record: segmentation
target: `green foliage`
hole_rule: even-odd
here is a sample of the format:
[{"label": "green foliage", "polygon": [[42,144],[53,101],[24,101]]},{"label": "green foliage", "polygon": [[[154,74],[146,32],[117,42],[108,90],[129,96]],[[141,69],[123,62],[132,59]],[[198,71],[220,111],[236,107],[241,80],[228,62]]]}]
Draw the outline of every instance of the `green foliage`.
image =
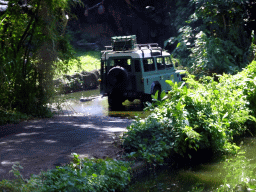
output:
[{"label": "green foliage", "polygon": [[[244,94],[246,95],[250,110],[251,110],[251,115],[254,117],[256,117],[256,92],[255,88],[256,82],[256,61],[253,61],[247,68],[240,73],[241,76],[246,77],[244,80],[243,84],[244,86]],[[250,122],[249,126],[255,131],[256,126],[255,123],[251,122]]]},{"label": "green foliage", "polygon": [[[47,111],[45,105],[53,93],[52,79],[54,74],[55,68],[62,70],[68,69],[68,61],[75,54],[70,46],[68,37],[65,33],[65,27],[67,23],[65,12],[69,12],[69,5],[70,1],[62,0],[58,1],[52,0],[43,1],[37,0],[28,2],[28,7],[19,5],[17,1],[9,1],[9,5],[6,11],[1,13],[0,18],[0,47],[1,51],[0,56],[0,89],[3,90],[0,94],[0,107],[6,110],[10,110],[15,109],[23,113],[36,116],[45,116]],[[54,63],[57,59],[65,61],[54,65]]]},{"label": "green foliage", "polygon": [[[207,35],[201,31],[201,32],[196,35],[195,45],[191,49],[191,53],[189,56],[191,64],[191,71],[198,71],[199,74],[211,74],[214,72],[220,74],[226,72],[233,74],[239,70],[238,64],[236,62],[236,58],[240,55],[242,57],[243,51],[236,46],[232,41],[223,40],[217,37],[207,37]],[[244,65],[239,67],[245,67],[244,63]]]},{"label": "green foliage", "polygon": [[[76,72],[87,71],[91,71],[95,69],[100,69],[100,52],[94,51],[88,51],[80,50],[76,50],[76,54],[74,59],[70,59],[68,63],[69,69],[68,67],[67,71],[63,71],[57,68],[55,72],[55,78],[61,77],[63,75],[72,75]],[[61,62],[63,61],[59,61],[57,63]]]},{"label": "green foliage", "polygon": [[188,7],[194,7],[194,11],[189,13],[192,15],[187,19],[187,24],[179,27],[179,35],[171,38],[166,42],[173,44],[177,42],[177,46],[173,53],[180,61],[182,65],[187,66],[190,73],[200,76],[205,75],[210,75],[213,73],[217,73],[221,74],[224,72],[234,74],[239,71],[252,61],[252,54],[251,43],[253,38],[251,35],[251,31],[246,27],[247,23],[250,19],[250,16],[247,10],[250,3],[241,0],[237,1],[221,1],[209,0],[205,1],[201,0],[192,0],[188,5]]},{"label": "green foliage", "polygon": [[74,192],[74,191],[89,192],[93,191],[97,192],[106,191],[104,192],[115,191],[124,191],[130,180],[129,163],[110,159],[102,160],[104,159],[78,159],[79,155],[73,154],[74,157],[73,162],[65,166],[43,172],[38,176],[34,175],[28,180],[23,179],[23,178],[17,169],[13,166],[13,171],[17,178],[17,179],[12,181],[4,180],[0,182],[0,189],[4,190],[7,192],[11,191],[14,192],[28,192],[32,191],[45,192],[61,191]]},{"label": "green foliage", "polygon": [[14,164],[12,167],[12,170],[9,172],[13,172],[13,173],[16,178],[17,179],[11,180],[5,180],[0,181],[0,190],[4,192],[27,192],[40,191],[41,187],[42,187],[42,183],[39,178],[38,176],[32,175],[30,179],[24,179],[22,175],[20,173],[18,169],[18,168],[23,169],[23,167],[18,164]]},{"label": "green foliage", "polygon": [[248,68],[234,76],[228,75],[218,76],[219,82],[214,81],[214,78],[207,76],[200,79],[200,82],[194,80],[193,76],[189,75],[186,81],[187,87],[180,83],[178,84],[169,80],[165,81],[172,86],[172,90],[168,94],[168,98],[162,99],[162,102],[158,102],[156,107],[154,104],[147,107],[153,112],[144,120],[138,119],[128,127],[128,131],[125,135],[123,144],[130,157],[146,159],[149,162],[155,162],[162,163],[168,157],[175,153],[183,156],[187,156],[191,157],[191,152],[201,149],[209,149],[215,152],[221,152],[236,153],[238,147],[233,142],[233,136],[241,134],[247,130],[245,124],[248,120],[255,121],[255,117],[251,115],[252,113],[251,109],[255,110],[255,103],[252,105],[248,102],[256,102],[250,100],[255,98],[255,82],[256,62],[253,62]]},{"label": "green foliage", "polygon": [[86,159],[80,160],[77,154],[73,154],[74,158],[73,162],[67,166],[63,167],[59,167],[55,169],[42,174],[44,187],[42,191],[60,191],[64,190],[69,191],[113,191],[123,191],[130,180],[130,176],[128,172],[130,166],[126,163],[121,161],[117,161],[109,159],[104,160],[100,159]]},{"label": "green foliage", "polygon": [[17,112],[13,111],[13,112],[2,110],[0,108],[0,126],[8,123],[17,123],[22,119],[28,119],[28,116],[24,114]]}]

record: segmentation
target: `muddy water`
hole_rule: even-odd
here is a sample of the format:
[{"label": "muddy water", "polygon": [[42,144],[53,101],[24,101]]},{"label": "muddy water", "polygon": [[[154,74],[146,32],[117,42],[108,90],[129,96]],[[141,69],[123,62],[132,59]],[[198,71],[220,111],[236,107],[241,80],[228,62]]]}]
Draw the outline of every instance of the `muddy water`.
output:
[{"label": "muddy water", "polygon": [[[72,93],[60,96],[56,96],[56,97],[53,101],[53,106],[57,112],[58,111],[59,113],[70,114],[94,115],[97,116],[109,116],[125,118],[135,118],[136,116],[143,117],[147,116],[148,113],[143,111],[143,108],[139,100],[135,100],[134,102],[130,102],[127,100],[124,102],[122,108],[120,108],[113,110],[109,108],[108,104],[107,97],[102,97],[100,94],[100,90],[98,89],[94,89],[96,90],[92,90]],[[57,110],[58,106],[60,110]]]},{"label": "muddy water", "polygon": [[[179,192],[192,191],[214,191],[221,185],[234,186],[243,181],[248,182],[250,177],[256,179],[256,142],[256,138],[244,138],[240,145],[241,149],[238,155],[227,157],[224,159],[212,159],[212,161],[207,163],[189,167],[182,169],[166,168],[155,170],[140,177],[136,182],[132,184],[129,190],[134,192],[175,191]],[[72,114],[76,113],[85,115],[106,116],[112,116],[124,118],[135,118],[135,116],[146,117],[148,114],[144,112],[142,107],[139,101],[132,102],[127,101],[123,103],[124,105],[122,109],[113,111],[108,107],[107,97],[101,97],[98,89],[95,90],[73,93],[56,98],[55,101],[66,101],[62,103],[62,111],[66,114]],[[80,101],[81,97],[85,99],[85,103]],[[255,185],[256,187],[256,180],[255,181]]]}]

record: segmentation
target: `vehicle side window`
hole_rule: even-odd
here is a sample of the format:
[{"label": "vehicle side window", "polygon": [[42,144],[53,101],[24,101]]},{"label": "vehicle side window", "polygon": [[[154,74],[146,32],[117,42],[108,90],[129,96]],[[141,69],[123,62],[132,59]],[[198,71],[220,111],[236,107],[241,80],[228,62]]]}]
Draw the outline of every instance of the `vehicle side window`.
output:
[{"label": "vehicle side window", "polygon": [[127,59],[127,65],[125,67],[128,72],[131,72],[131,59]]},{"label": "vehicle side window", "polygon": [[153,61],[153,59],[143,59],[143,63],[144,71],[146,72],[151,71],[155,71],[155,65]]},{"label": "vehicle side window", "polygon": [[164,70],[165,68],[164,62],[162,57],[158,57],[157,59],[156,57],[157,65],[157,69],[160,70]]},{"label": "vehicle side window", "polygon": [[170,57],[166,57],[164,58],[165,60],[166,69],[172,68],[173,66],[172,62],[171,61]]},{"label": "vehicle side window", "polygon": [[134,60],[135,73],[136,72],[141,72],[140,61],[141,60]]}]

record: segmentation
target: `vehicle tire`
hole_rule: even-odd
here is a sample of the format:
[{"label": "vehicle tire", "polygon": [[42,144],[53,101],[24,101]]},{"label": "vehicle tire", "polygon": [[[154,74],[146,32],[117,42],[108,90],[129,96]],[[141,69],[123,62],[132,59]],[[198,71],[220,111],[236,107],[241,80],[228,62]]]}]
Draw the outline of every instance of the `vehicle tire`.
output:
[{"label": "vehicle tire", "polygon": [[161,92],[161,87],[159,86],[155,86],[153,89],[152,95],[155,95],[158,90],[158,100],[162,99],[160,98]]},{"label": "vehicle tire", "polygon": [[118,90],[112,90],[112,91],[108,96],[108,103],[110,107],[118,107],[122,106],[122,104],[124,101],[125,100],[123,96],[121,94],[120,96],[120,91]]},{"label": "vehicle tire", "polygon": [[109,70],[108,75],[107,73],[107,77],[108,85],[113,88],[122,88],[122,89],[127,87],[128,77],[128,72],[123,67],[117,66]]}]

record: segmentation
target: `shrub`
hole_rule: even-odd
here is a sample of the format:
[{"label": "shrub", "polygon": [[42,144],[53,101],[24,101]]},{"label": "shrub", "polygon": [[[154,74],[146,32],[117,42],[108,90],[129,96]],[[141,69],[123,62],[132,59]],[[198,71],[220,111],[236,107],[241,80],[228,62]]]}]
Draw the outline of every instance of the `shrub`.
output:
[{"label": "shrub", "polygon": [[215,152],[228,152],[235,153],[238,148],[233,142],[233,136],[241,134],[247,130],[245,124],[248,120],[255,121],[253,116],[254,112],[251,107],[249,101],[255,102],[255,76],[249,75],[256,71],[254,61],[248,68],[234,76],[228,75],[218,76],[218,82],[214,81],[214,77],[203,77],[199,81],[195,81],[194,77],[189,74],[186,82],[187,86],[183,84],[178,84],[168,80],[166,82],[172,86],[172,90],[168,94],[162,101],[148,107],[153,112],[144,120],[138,119],[128,127],[128,131],[124,136],[124,146],[127,152],[129,152],[129,157],[133,157],[145,159],[149,162],[154,162],[163,163],[165,158],[169,157],[173,154],[185,155],[191,157],[191,152],[200,149],[209,149]]},{"label": "shrub", "polygon": [[113,160],[109,159],[104,160],[102,159],[86,159],[86,158],[82,160],[78,159],[78,155],[74,154],[74,161],[67,166],[58,168],[44,173],[42,175],[44,179],[43,183],[44,185],[42,191],[64,191],[62,190],[71,191],[116,191],[123,191],[128,183],[130,179],[130,175],[128,171],[129,167],[128,163]]},{"label": "shrub", "polygon": [[0,126],[8,123],[17,123],[22,119],[27,119],[30,117],[25,114],[19,113],[21,112],[12,111],[8,111],[0,109]]},{"label": "shrub", "polygon": [[4,190],[7,192],[11,191],[14,192],[28,192],[32,191],[45,192],[53,192],[57,191],[76,192],[76,191],[83,192],[89,192],[93,191],[98,192],[120,191],[124,191],[130,180],[130,176],[129,169],[130,171],[129,163],[110,159],[102,160],[104,159],[87,159],[87,158],[80,160],[77,154],[73,153],[74,157],[73,162],[65,166],[43,172],[39,175],[32,175],[29,180],[23,178],[22,176],[16,168],[17,166],[15,165],[12,171],[18,179],[12,181],[4,180],[0,181],[0,189]]}]

